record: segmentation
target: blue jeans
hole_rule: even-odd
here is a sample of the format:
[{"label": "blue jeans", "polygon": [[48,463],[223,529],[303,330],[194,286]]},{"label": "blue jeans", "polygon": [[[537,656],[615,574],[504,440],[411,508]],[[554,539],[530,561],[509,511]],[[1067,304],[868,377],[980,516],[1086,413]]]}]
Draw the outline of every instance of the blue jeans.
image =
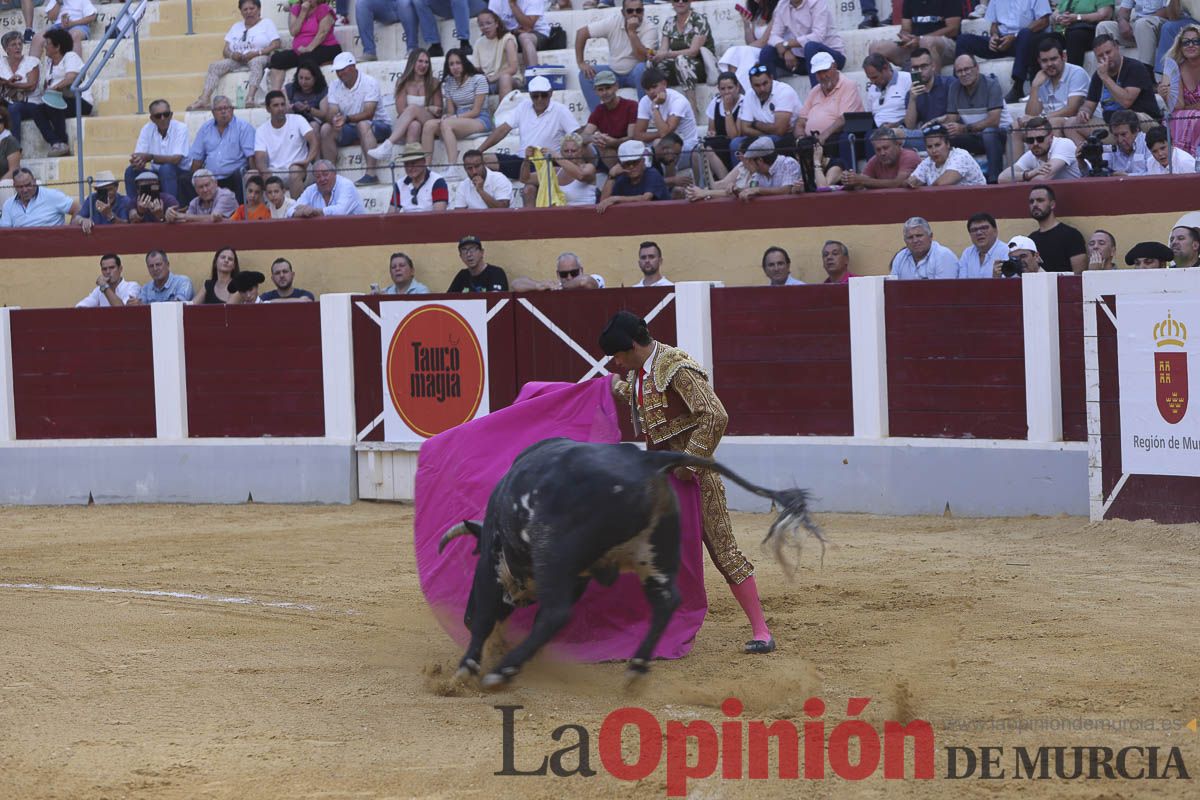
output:
[{"label": "blue jeans", "polygon": [[818,83],[815,76],[809,74],[808,63],[817,52],[828,52],[833,58],[839,70],[845,66],[846,60],[845,55],[819,42],[809,42],[804,45],[803,55],[799,60],[795,69],[788,71],[782,59],[774,46],[769,45],[762,48],[759,55],[759,62],[771,69],[771,73],[773,77],[786,74],[809,75],[810,79],[810,85],[814,86]]},{"label": "blue jeans", "polygon": [[861,11],[863,16],[877,15],[877,9],[876,0],[861,0],[860,3]]},{"label": "blue jeans", "polygon": [[470,40],[470,20],[479,14],[488,5],[484,0],[414,0],[422,29],[427,32],[432,28],[435,38],[431,41],[439,41],[437,19],[453,17],[455,25],[455,38],[462,40]]},{"label": "blue jeans", "polygon": [[[617,78],[617,87],[633,88],[637,90],[639,100],[644,94],[641,84],[641,79],[646,67],[643,61],[634,66],[631,72],[624,74],[613,71]],[[579,77],[580,87],[590,110],[594,109],[600,104],[600,100],[595,90],[591,79],[586,78],[581,71]],[[613,70],[607,63],[594,66],[597,73],[603,70]]]},{"label": "blue jeans", "polygon": [[956,55],[972,54],[977,58],[988,59],[1013,57],[1012,77],[1015,82],[1020,82],[1022,86],[1036,70],[1034,66],[1035,48],[1044,36],[1044,32],[1033,33],[1026,27],[1019,32],[1013,45],[1007,52],[995,52],[990,49],[988,36],[964,33],[958,36]]},{"label": "blue jeans", "polygon": [[[356,14],[356,22],[364,54],[377,54],[374,29],[376,20],[382,24],[392,24],[403,21],[399,4],[396,0],[356,0],[355,8]],[[414,47],[410,38],[408,46],[409,50]],[[405,31],[408,37],[408,30],[406,26]]]},{"label": "blue jeans", "polygon": [[1161,75],[1163,58],[1174,43],[1179,32],[1184,28],[1190,25],[1196,25],[1197,21],[1185,15],[1181,19],[1164,23],[1159,32],[1159,39],[1155,57],[1155,65],[1150,65],[1154,73]]},{"label": "blue jeans", "polygon": [[23,101],[9,102],[8,109],[10,120],[9,129],[15,139],[20,143],[21,139],[21,125],[23,120],[28,119],[33,119],[39,105]]},{"label": "blue jeans", "polygon": [[137,169],[130,165],[125,172],[126,194],[132,198],[137,198],[137,193],[135,179],[138,174],[145,170],[152,170],[159,176],[162,192],[176,198],[180,198],[180,181],[188,177],[188,172],[176,164],[157,164],[149,163],[141,170]]},{"label": "blue jeans", "polygon": [[964,134],[952,137],[950,142],[953,147],[959,147],[974,154],[985,153],[988,163],[986,176],[989,183],[996,183],[1002,167],[1008,129],[996,127],[985,128],[981,133]]}]

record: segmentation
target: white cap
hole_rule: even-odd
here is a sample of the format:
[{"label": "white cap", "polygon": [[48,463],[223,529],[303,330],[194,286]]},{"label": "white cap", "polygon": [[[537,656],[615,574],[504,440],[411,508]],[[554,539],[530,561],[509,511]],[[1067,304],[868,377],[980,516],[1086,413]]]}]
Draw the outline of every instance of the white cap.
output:
[{"label": "white cap", "polygon": [[828,69],[834,66],[834,59],[828,52],[818,52],[810,59],[809,66],[809,71],[814,74]]},{"label": "white cap", "polygon": [[753,141],[745,150],[744,157],[755,158],[760,158],[769,156],[775,152],[775,146],[773,140],[768,136],[761,136]]},{"label": "white cap", "polygon": [[539,75],[530,80],[527,86],[527,92],[552,92],[552,86],[547,78]]},{"label": "white cap", "polygon": [[335,72],[356,64],[356,60],[353,54],[347,51],[343,51],[334,58],[332,65]]},{"label": "white cap", "polygon": [[1017,235],[1010,239],[1007,246],[1010,251],[1017,250],[1025,250],[1030,251],[1036,254],[1038,251],[1036,244],[1031,238],[1021,235]]},{"label": "white cap", "polygon": [[634,140],[627,140],[620,145],[618,149],[618,161],[622,162],[635,160],[645,156],[645,147],[642,142]]}]

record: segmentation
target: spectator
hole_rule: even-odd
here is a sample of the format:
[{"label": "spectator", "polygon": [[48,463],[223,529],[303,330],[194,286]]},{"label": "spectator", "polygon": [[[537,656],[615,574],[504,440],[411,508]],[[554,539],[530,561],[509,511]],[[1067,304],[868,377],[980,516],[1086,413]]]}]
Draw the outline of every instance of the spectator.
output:
[{"label": "spectator", "polygon": [[572,252],[563,252],[556,260],[556,278],[548,281],[542,281],[522,276],[513,280],[511,289],[516,292],[552,290],[596,289],[605,287],[604,279],[601,275],[585,273],[579,256]]},{"label": "spectator", "polygon": [[969,54],[958,57],[954,63],[957,84],[950,86],[945,126],[951,135],[951,145],[975,154],[985,154],[988,162],[987,182],[996,183],[1003,164],[1003,156],[1007,135],[1012,126],[1011,116],[1006,106],[999,83],[994,76],[981,74],[975,57]]},{"label": "spectator", "polygon": [[1127,252],[1124,259],[1127,266],[1131,266],[1137,269],[1160,269],[1167,268],[1173,256],[1172,249],[1155,240],[1154,242],[1140,242]]},{"label": "spectator", "polygon": [[673,199],[682,199],[688,186],[694,185],[695,181],[690,166],[680,164],[680,157],[682,150],[682,141],[676,133],[670,133],[658,140],[651,148],[651,166],[661,174],[670,191]]},{"label": "spectator", "polygon": [[994,276],[996,261],[1003,261],[1009,257],[1008,246],[998,238],[998,227],[995,219],[990,213],[980,212],[971,216],[967,222],[967,228],[971,243],[962,252],[958,260],[957,277],[965,279],[990,278]]},{"label": "spectator", "polygon": [[[1140,62],[1122,56],[1114,39],[1102,34],[1095,38],[1093,48],[1097,61],[1097,68],[1091,80],[1087,97],[1074,121],[1074,126],[1066,132],[1077,144],[1082,143],[1089,134],[1111,120],[1112,116],[1122,110],[1129,110],[1137,113],[1140,121],[1146,123],[1160,116],[1155,94],[1155,86],[1150,71]],[[1102,119],[1094,116],[1098,108],[1101,112]]]},{"label": "spectator", "polygon": [[163,250],[152,250],[146,254],[147,271],[151,280],[140,287],[138,296],[140,304],[150,304],[160,302],[189,302],[193,299],[194,289],[188,277],[171,273],[168,255]]},{"label": "spectator", "polygon": [[210,170],[200,169],[192,177],[192,182],[196,195],[184,210],[169,207],[166,212],[166,221],[170,223],[203,222],[221,222],[226,220],[237,210],[238,204],[232,191],[218,186],[216,178]]},{"label": "spectator", "polygon": [[260,295],[261,302],[315,302],[316,299],[312,292],[294,287],[294,281],[295,275],[292,264],[285,258],[278,258],[271,264],[271,278],[276,288]]},{"label": "spectator", "polygon": [[335,13],[323,0],[302,0],[289,6],[288,28],[293,41],[290,49],[282,48],[272,54],[269,63],[269,86],[272,91],[281,89],[287,71],[298,67],[302,61],[318,65],[331,62],[342,51],[334,35]]},{"label": "spectator", "polygon": [[527,67],[536,66],[539,62],[536,51],[547,49],[549,42],[550,24],[546,16],[548,0],[489,0],[488,8],[499,17],[504,29],[516,37]]},{"label": "spectator", "polygon": [[795,90],[784,82],[774,80],[768,67],[764,65],[756,65],[749,70],[751,91],[743,100],[737,124],[741,135],[732,140],[731,145],[734,152],[738,152],[746,145],[764,136],[770,138],[773,143],[789,147],[794,143],[793,131],[799,116],[802,104]]},{"label": "spectator", "polygon": [[1145,135],[1146,144],[1153,158],[1147,160],[1147,174],[1151,175],[1174,174],[1194,174],[1196,170],[1196,159],[1179,148],[1171,145],[1167,128],[1160,126],[1156,126],[1148,131]]},{"label": "spectator", "polygon": [[249,69],[245,98],[245,108],[258,106],[256,97],[271,55],[281,48],[281,37],[273,21],[262,17],[261,0],[239,0],[239,11],[243,19],[231,27],[224,40],[222,58],[209,66],[201,94],[186,110],[191,111],[208,109],[212,96],[221,78],[228,73],[245,68]]},{"label": "spectator", "polygon": [[839,71],[845,64],[845,46],[835,23],[828,0],[787,0],[776,5],[767,46],[760,51],[759,61],[775,76],[782,69],[788,74],[810,75],[810,86],[816,86],[818,69],[813,64],[818,53],[825,53],[830,64],[835,62]]},{"label": "spectator", "polygon": [[[1158,62],[1156,54],[1163,26],[1178,13],[1178,6],[1170,0],[1120,0],[1116,12],[1116,19],[1099,22],[1096,28],[1096,38],[1107,36],[1114,40],[1115,46],[1136,47],[1136,60],[1158,72]],[[1175,10],[1170,9],[1175,5]]]},{"label": "spectator", "polygon": [[228,286],[229,296],[227,303],[231,305],[248,304],[256,304],[261,302],[258,287],[265,282],[265,277],[261,272],[248,270],[240,272],[231,278]]},{"label": "spectator", "polygon": [[[681,93],[668,87],[665,74],[651,67],[645,71],[642,77],[645,94],[638,102],[637,118],[631,142],[638,144],[642,142],[651,143],[671,132],[677,134],[683,143],[683,150],[679,159],[698,175],[699,155],[696,151],[699,138],[699,132],[692,106]],[[651,124],[655,130],[650,131]]]},{"label": "spectator", "polygon": [[661,249],[658,244],[652,241],[646,241],[639,244],[638,257],[638,266],[643,277],[631,288],[660,287],[667,287],[675,285],[661,271],[663,260]]},{"label": "spectator", "polygon": [[372,284],[372,294],[396,295],[419,294],[430,294],[428,287],[415,279],[415,266],[410,256],[402,252],[397,252],[390,255],[389,270],[391,283],[380,292],[378,284]]},{"label": "spectator", "polygon": [[912,188],[924,186],[944,186],[949,185],[980,186],[985,185],[986,181],[978,164],[972,156],[964,149],[950,147],[950,135],[946,127],[941,125],[933,125],[925,130],[925,143],[927,155],[908,178],[907,185]]},{"label": "spectator", "polygon": [[336,168],[333,162],[325,159],[320,159],[314,163],[314,173],[315,183],[307,187],[289,212],[287,216],[303,218],[326,216],[356,215],[365,213],[362,202],[353,182],[336,174]]},{"label": "spectator", "polygon": [[10,176],[21,166],[22,151],[20,142],[9,129],[10,117],[7,109],[0,107],[0,199],[10,195],[12,181]]},{"label": "spectator", "polygon": [[[716,94],[707,108],[706,115],[709,121],[705,141],[705,156],[713,176],[718,180],[725,177],[733,166],[732,140],[739,137],[740,129],[739,119],[744,101],[739,80],[734,72],[722,72],[718,78]],[[745,137],[740,137],[746,143]]]},{"label": "spectator", "polygon": [[822,264],[827,274],[824,284],[835,284],[848,283],[849,279],[858,276],[850,271],[850,251],[844,243],[836,240],[829,240],[824,243],[821,254]]},{"label": "spectator", "polygon": [[441,90],[445,103],[445,113],[441,118],[427,121],[424,125],[421,143],[426,153],[433,154],[435,138],[441,137],[445,146],[447,169],[458,164],[458,139],[488,132],[494,127],[491,113],[485,105],[488,95],[488,82],[460,49],[450,49],[445,58]]},{"label": "spectator", "polygon": [[1113,141],[1112,151],[1106,154],[1110,169],[1114,175],[1126,175],[1131,176],[1148,174],[1149,162],[1153,160],[1146,142],[1146,135],[1140,131],[1141,120],[1136,113],[1128,110],[1119,110],[1112,115],[1109,126]]},{"label": "spectator", "polygon": [[[641,80],[647,62],[659,48],[659,33],[654,23],[646,21],[644,0],[623,0],[620,13],[614,10],[597,17],[597,21],[579,27],[576,33],[575,44],[576,63],[579,69],[580,86],[589,109],[595,109],[601,101],[592,83],[599,72],[607,71],[612,74],[616,85],[637,90],[639,99],[644,93]],[[608,58],[606,63],[593,66],[585,61],[585,49],[588,39],[605,39],[608,46]]]},{"label": "spectator", "polygon": [[1031,86],[1030,95],[1025,107],[1025,118],[1021,120],[1022,125],[1031,117],[1045,117],[1055,126],[1056,133],[1062,131],[1062,126],[1078,114],[1088,92],[1090,77],[1082,67],[1064,60],[1064,51],[1061,43],[1055,36],[1044,37],[1038,47],[1038,61],[1040,69],[1034,77]]},{"label": "spectator", "polygon": [[[1172,139],[1176,145],[1189,154],[1195,153],[1200,142],[1200,26],[1192,24],[1183,28],[1168,51],[1164,60],[1164,75],[1158,86],[1158,93],[1162,98],[1166,107]],[[1165,66],[1167,58],[1174,66],[1169,68]]]},{"label": "spectator", "polygon": [[809,91],[798,116],[795,132],[796,139],[811,135],[831,149],[840,151],[839,141],[844,123],[844,115],[848,112],[862,112],[864,108],[856,83],[841,74],[832,57],[827,53],[819,52],[810,60],[810,67],[817,80],[817,85]]},{"label": "spectator", "polygon": [[783,286],[804,285],[804,282],[792,276],[790,272],[790,257],[787,251],[781,247],[771,246],[764,251],[762,258],[762,268],[764,273],[768,278],[768,286]]},{"label": "spectator", "polygon": [[447,210],[449,203],[449,191],[447,182],[441,174],[432,171],[428,168],[426,154],[419,143],[409,143],[404,146],[399,160],[406,176],[394,182],[393,191],[388,210],[388,214]]},{"label": "spectator", "polygon": [[147,170],[136,176],[135,183],[134,206],[129,213],[130,223],[166,222],[166,212],[180,205],[176,197],[161,190],[161,181],[157,173]]},{"label": "spectator", "polygon": [[602,214],[614,204],[658,200],[671,200],[670,192],[659,172],[646,166],[644,145],[636,141],[628,141],[621,145],[619,152],[619,165],[623,171],[615,179],[611,179],[604,184],[597,211]]},{"label": "spectator", "polygon": [[232,221],[255,221],[272,219],[271,210],[264,202],[264,195],[265,187],[263,179],[256,174],[246,180],[245,195],[245,203],[239,206],[231,217]]},{"label": "spectator", "polygon": [[925,49],[935,54],[939,63],[949,63],[954,57],[956,50],[955,39],[960,35],[963,5],[955,0],[903,0],[900,13],[900,31],[896,40],[882,39],[871,42],[869,52],[881,55],[896,66],[906,68],[918,49]]},{"label": "spectator", "polygon": [[23,54],[22,34],[14,30],[4,34],[0,41],[4,54],[0,61],[0,100],[6,103],[10,121],[6,127],[19,144],[21,137],[21,120],[31,119],[41,101],[42,86],[40,78],[41,65],[39,60],[31,55]]},{"label": "spectator", "polygon": [[232,191],[239,203],[243,200],[243,184],[245,170],[254,166],[256,132],[253,126],[235,116],[232,102],[226,96],[216,96],[212,102],[212,119],[205,122],[197,132],[186,160],[187,169],[193,173],[201,169],[207,169],[213,173],[219,185]]},{"label": "spectator", "polygon": [[957,40],[957,52],[960,58],[965,54],[988,59],[1013,57],[1012,86],[1003,102],[1018,103],[1024,94],[1024,86],[1033,66],[1037,43],[1041,38],[1040,33],[1048,28],[1051,10],[1048,0],[990,0],[984,18],[990,25],[990,34],[986,36],[975,34],[960,34]]},{"label": "spectator", "polygon": [[80,217],[90,219],[94,225],[125,224],[129,223],[129,216],[134,204],[132,200],[119,192],[117,182],[111,171],[98,171],[92,180],[93,191],[84,202],[80,211]]},{"label": "spectator", "polygon": [[[526,152],[530,148],[544,149],[553,152],[558,150],[562,137],[579,127],[573,115],[565,105],[551,100],[552,92],[549,80],[542,76],[537,76],[528,82],[529,97],[518,102],[509,121],[497,125],[480,146],[478,150],[485,152],[515,130],[520,134],[520,152]],[[501,171],[511,178],[517,178],[521,166],[519,157],[505,155],[501,160]],[[532,206],[535,195],[526,188],[525,205]]]},{"label": "spectator", "polygon": [[[681,87],[691,106],[695,107],[695,85],[707,82],[707,69],[700,49],[706,49],[715,57],[715,43],[706,14],[694,11],[690,0],[672,0],[673,17],[668,15],[662,24],[660,45],[651,56],[651,64],[666,78],[668,85]],[[645,75],[641,84],[646,88]]]},{"label": "spectator", "polygon": [[1059,221],[1056,216],[1056,200],[1053,190],[1048,186],[1035,186],[1030,190],[1029,197],[1030,216],[1038,223],[1038,229],[1029,235],[1036,245],[1046,271],[1080,273],[1086,268],[1087,262],[1086,248],[1082,234],[1075,228]]},{"label": "spectator", "polygon": [[[64,30],[53,28],[45,33],[46,54],[49,64],[49,69],[43,81],[44,92],[40,103],[33,109],[32,118],[44,140],[50,145],[48,153],[52,158],[70,155],[65,120],[76,116],[75,102],[70,87],[84,65],[79,55],[71,50],[72,39]],[[89,89],[79,95],[82,116],[91,115],[93,98]],[[55,105],[51,93],[57,93],[53,96],[63,105]]]},{"label": "spectator", "polygon": [[503,268],[487,263],[484,249],[481,241],[473,235],[468,235],[460,239],[458,246],[459,257],[466,267],[457,273],[447,291],[449,293],[474,293],[494,291],[508,291],[509,287],[507,277]]},{"label": "spectator", "polygon": [[77,216],[81,209],[80,202],[55,189],[39,187],[36,178],[28,168],[20,167],[12,173],[13,186],[16,193],[5,202],[0,217],[0,227],[15,228],[59,226],[64,225],[64,215],[70,214],[73,223],[78,222],[85,233],[91,232],[92,220]]},{"label": "spectator", "polygon": [[[114,307],[124,307],[132,298],[135,302],[140,288],[136,282],[123,279],[123,270],[119,254],[105,254],[99,259],[100,274],[95,281],[95,286],[90,293],[76,304],[75,308]],[[112,183],[115,187],[115,178]]]},{"label": "spectator", "polygon": [[1106,230],[1097,229],[1087,241],[1088,262],[1086,270],[1111,270],[1117,268],[1115,263],[1116,241],[1114,236]]},{"label": "spectator", "polygon": [[958,84],[954,78],[940,74],[941,63],[934,60],[929,50],[925,48],[918,48],[911,54],[910,67],[913,81],[907,100],[904,124],[906,131],[906,146],[915,150],[923,148],[923,129],[931,125],[946,123],[950,89]]},{"label": "spectator", "polygon": [[905,186],[912,173],[921,162],[921,158],[915,151],[902,147],[894,129],[883,127],[872,132],[871,137],[874,154],[868,161],[862,173],[847,171],[842,174],[842,185],[852,189],[893,188]]},{"label": "spectator", "polygon": [[757,139],[748,146],[743,156],[748,172],[759,177],[757,183],[733,193],[744,202],[749,201],[755,197],[792,194],[803,190],[799,163],[793,158],[777,153],[774,145],[769,137],[764,136]]},{"label": "spectator", "polygon": [[958,261],[952,251],[934,240],[931,228],[928,222],[920,217],[911,217],[904,223],[903,234],[905,245],[892,259],[890,273],[893,277],[906,280],[915,279],[941,279],[956,278],[958,274]]},{"label": "spectator", "polygon": [[296,200],[290,197],[285,189],[283,182],[278,176],[272,176],[265,181],[266,204],[272,219],[279,219],[289,217],[291,210],[296,204]]},{"label": "spectator", "polygon": [[1051,38],[1061,38],[1065,43],[1069,64],[1082,67],[1086,53],[1091,49],[1098,23],[1112,19],[1114,0],[1061,0],[1050,17],[1051,29],[1057,35]]},{"label": "spectator", "polygon": [[231,280],[240,273],[240,265],[237,252],[231,247],[222,247],[214,253],[211,269],[210,279],[204,281],[202,293],[196,296],[192,303],[197,305],[212,304],[224,304],[229,303],[232,290],[230,286]]},{"label": "spectator", "polygon": [[1022,132],[1027,151],[1009,168],[1000,174],[999,183],[1022,182],[1077,178],[1081,177],[1075,146],[1070,139],[1055,135],[1051,122],[1044,117],[1034,117],[1028,121]]},{"label": "spectator", "polygon": [[865,106],[872,112],[875,124],[879,127],[901,125],[905,120],[908,96],[912,87],[912,77],[909,72],[893,69],[892,64],[880,54],[875,53],[867,56],[863,63],[863,69],[868,81]]},{"label": "spectator", "polygon": [[[556,179],[567,206],[594,206],[597,201],[596,178],[596,166],[585,157],[582,136],[577,133],[570,133],[563,137],[558,154],[543,152],[542,156],[551,159],[555,165]],[[528,159],[522,164],[520,179],[527,187],[536,187],[540,184],[539,173],[532,168],[532,161]],[[679,151],[676,147],[673,151],[673,157],[677,160]]]},{"label": "spectator", "polygon": [[379,84],[373,77],[359,72],[353,54],[343,51],[334,60],[333,66],[338,79],[331,84],[328,99],[331,120],[321,126],[321,149],[324,158],[336,161],[338,148],[358,143],[366,160],[364,174],[355,183],[360,186],[374,185],[379,182],[376,172],[376,160],[370,154],[380,140],[387,141],[392,131],[390,116],[382,104]]},{"label": "spectator", "polygon": [[617,164],[617,148],[633,136],[638,110],[638,102],[619,96],[616,75],[609,70],[600,70],[590,81],[599,100],[590,113],[587,124],[580,130],[584,142],[593,146],[598,156],[597,167],[606,172]]},{"label": "spectator", "polygon": [[44,9],[48,21],[52,23],[46,31],[33,37],[30,52],[36,59],[41,57],[44,44],[49,41],[51,32],[59,31],[67,35],[68,40],[63,42],[65,52],[71,52],[82,49],[82,42],[90,38],[90,26],[98,18],[98,11],[89,0],[51,0]]},{"label": "spectator", "polygon": [[379,161],[389,161],[392,157],[396,143],[420,142],[424,125],[431,121],[435,121],[442,111],[443,103],[440,85],[433,72],[429,55],[425,49],[410,50],[405,70],[395,84],[394,101],[397,115],[390,136],[369,153]]},{"label": "spectator", "polygon": [[288,112],[287,99],[281,91],[272,91],[267,93],[266,102],[271,117],[255,129],[253,146],[255,166],[260,175],[267,177],[278,176],[282,182],[285,178],[291,194],[298,196],[303,192],[307,178],[309,165],[313,164],[319,155],[320,147],[317,134],[303,117]]},{"label": "spectator", "polygon": [[172,119],[173,113],[167,100],[160,99],[152,102],[149,108],[150,121],[143,126],[133,153],[130,158],[130,165],[125,172],[126,191],[131,197],[136,195],[135,183],[138,176],[147,170],[157,173],[164,193],[178,199],[180,182],[187,174],[184,163],[188,150],[188,130],[186,124]]},{"label": "spectator", "polygon": [[[418,48],[419,33],[424,33],[426,48],[431,51],[428,56],[443,55],[436,21],[428,5],[420,0],[356,0],[355,5],[357,26],[363,49],[362,62],[377,61],[377,50],[374,27],[376,22],[386,25],[401,23],[404,33],[404,39],[410,54]],[[479,0],[469,3],[465,0],[461,0],[452,4],[462,7],[463,21],[467,19],[468,5],[475,5],[469,12],[472,16],[485,6]],[[452,3],[447,0],[438,4],[448,11]]]},{"label": "spectator", "polygon": [[463,164],[467,179],[458,183],[452,208],[461,209],[507,208],[511,205],[512,187],[508,179],[498,172],[487,169],[483,159],[483,154],[478,150],[471,150],[464,153]]},{"label": "spectator", "polygon": [[[1043,271],[1039,254],[1036,243],[1028,237],[1018,235],[1011,238],[1007,245],[1007,254],[993,264],[991,278],[1017,277],[1026,273],[1035,273]],[[1021,265],[1019,271],[1011,272],[1005,272],[1006,263],[1011,261],[1017,262]]]},{"label": "spectator", "polygon": [[1180,225],[1172,229],[1169,241],[1173,256],[1173,261],[1170,266],[1174,268],[1188,268],[1200,266],[1200,231],[1193,227]]},{"label": "spectator", "polygon": [[475,62],[488,80],[490,93],[497,94],[502,98],[508,95],[522,80],[518,75],[519,67],[518,46],[513,34],[504,29],[500,16],[493,11],[486,8],[475,18],[482,35],[476,40],[474,47]]},{"label": "spectator", "polygon": [[1178,16],[1161,27],[1158,38],[1158,43],[1153,62],[1146,65],[1156,74],[1170,77],[1171,65],[1167,63],[1168,52],[1179,38],[1179,34],[1188,26],[1195,26],[1200,23],[1194,16],[1200,16],[1200,12],[1194,0],[1188,0],[1188,2],[1180,2]]},{"label": "spectator", "polygon": [[[311,62],[305,62],[297,67],[293,81],[287,84],[284,89],[287,102],[287,113],[301,116],[311,126],[315,136],[319,136],[321,124],[329,120],[330,116],[327,99],[329,87],[321,70]],[[267,104],[268,113],[270,111],[268,99]]]}]

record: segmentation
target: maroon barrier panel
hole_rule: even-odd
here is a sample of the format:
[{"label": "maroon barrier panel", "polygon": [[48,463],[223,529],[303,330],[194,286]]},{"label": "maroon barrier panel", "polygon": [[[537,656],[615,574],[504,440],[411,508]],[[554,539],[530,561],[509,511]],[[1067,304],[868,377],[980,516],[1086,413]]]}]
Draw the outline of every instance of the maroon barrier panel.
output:
[{"label": "maroon barrier panel", "polygon": [[[489,313],[500,303],[504,305],[488,322],[489,402],[493,410],[508,406],[528,381],[578,381],[593,367],[545,323],[546,320],[597,360],[603,357],[596,342],[604,325],[613,314],[623,308],[645,316],[670,293],[663,289],[609,289],[576,292],[486,293]],[[442,299],[467,299],[468,295],[439,295],[354,297],[353,322],[356,424],[361,432],[383,412],[380,330],[373,320],[358,306],[359,301],[376,313],[380,302],[419,302]],[[669,344],[676,343],[674,301],[661,310],[649,326],[652,335]],[[382,441],[382,424],[365,436],[364,441]]]},{"label": "maroon barrier panel", "polygon": [[710,292],[715,388],[730,414],[728,435],[853,435],[853,406],[851,377],[849,295],[847,284],[823,286],[715,288]]},{"label": "maroon barrier panel", "polygon": [[184,329],[189,436],[194,437],[320,437],[325,435],[324,400],[320,310],[318,303],[285,303],[238,306],[185,306]]},{"label": "maroon barrier panel", "polygon": [[890,435],[894,436],[968,438],[1023,439],[1027,437],[1022,296],[1020,280],[913,280],[885,282],[885,311]]},{"label": "maroon barrier panel", "polygon": [[153,363],[150,307],[122,308],[17,310],[10,314],[16,437],[20,439],[87,438],[152,438],[156,436]]},{"label": "maroon barrier panel", "polygon": [[1087,441],[1086,387],[1085,380],[1082,293],[1082,276],[1070,276],[1058,278],[1059,332],[1060,366],[1063,439],[1067,441]]}]

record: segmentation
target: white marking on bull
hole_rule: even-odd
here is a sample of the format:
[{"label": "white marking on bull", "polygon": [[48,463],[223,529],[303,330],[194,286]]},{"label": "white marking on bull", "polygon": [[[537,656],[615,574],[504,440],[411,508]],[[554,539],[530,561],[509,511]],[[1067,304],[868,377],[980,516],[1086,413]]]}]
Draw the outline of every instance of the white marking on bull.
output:
[{"label": "white marking on bull", "polygon": [[614,485],[611,491],[615,494],[618,494],[623,491],[624,486],[618,485]]}]

